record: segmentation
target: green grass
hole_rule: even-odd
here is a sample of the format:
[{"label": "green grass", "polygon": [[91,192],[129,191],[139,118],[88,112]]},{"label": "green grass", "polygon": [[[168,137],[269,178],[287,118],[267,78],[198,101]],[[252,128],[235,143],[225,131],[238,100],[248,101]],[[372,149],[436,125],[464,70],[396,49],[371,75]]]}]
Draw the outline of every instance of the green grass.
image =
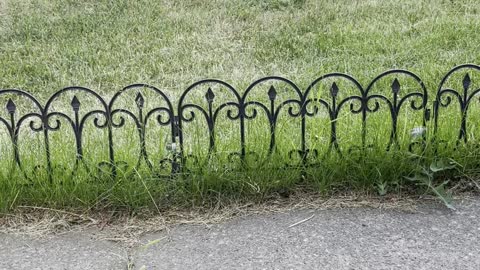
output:
[{"label": "green grass", "polygon": [[[0,0],[0,88],[17,88],[27,90],[44,102],[54,93],[65,86],[80,85],[93,89],[108,99],[117,91],[131,83],[148,83],[168,92],[175,102],[190,84],[203,78],[218,78],[230,83],[241,92],[253,81],[267,75],[285,76],[304,89],[318,76],[331,72],[342,72],[354,75],[365,87],[377,74],[392,68],[407,69],[421,76],[432,98],[443,75],[454,66],[464,63],[479,63],[480,2],[476,1],[315,1],[311,0],[217,1],[198,0],[180,1],[94,1]],[[110,179],[108,174],[82,170],[73,176],[65,172],[72,168],[75,158],[74,139],[64,122],[61,131],[51,133],[52,157],[56,167],[53,182],[49,182],[43,168],[28,172],[28,180],[10,164],[12,149],[4,128],[1,134],[1,175],[0,208],[6,210],[19,205],[39,205],[53,207],[122,207],[130,209],[159,206],[205,204],[224,199],[254,199],[267,197],[273,193],[298,187],[328,193],[346,189],[374,191],[380,186],[387,186],[389,191],[398,192],[411,188],[403,177],[415,171],[419,164],[427,164],[433,159],[433,153],[426,153],[423,161],[404,152],[384,152],[390,121],[383,106],[383,112],[370,115],[367,130],[369,142],[377,146],[362,160],[354,153],[344,159],[334,155],[302,173],[296,169],[277,169],[287,163],[287,152],[299,145],[298,121],[284,117],[279,121],[278,149],[271,162],[258,167],[259,161],[247,159],[250,169],[239,169],[237,164],[227,164],[227,153],[238,150],[238,123],[222,121],[218,128],[218,154],[213,160],[205,158],[207,140],[203,124],[198,123],[185,127],[192,136],[186,138],[186,153],[203,155],[202,166],[193,166],[191,175],[172,181],[158,179],[143,166],[137,171],[132,170],[138,150],[138,141],[133,124],[127,121],[127,126],[114,132],[118,159],[130,164],[116,179]],[[90,122],[84,139],[85,161],[93,165],[108,159],[105,130],[95,130]],[[33,133],[25,129],[21,135],[21,161],[30,168],[44,163],[41,133]],[[268,127],[264,117],[247,122],[247,149],[258,152],[262,160],[268,148]],[[338,123],[338,136],[342,147],[357,145],[360,137],[359,117],[344,111]],[[324,117],[308,119],[307,141],[310,147],[325,151],[330,122]],[[456,152],[450,146],[440,156],[453,158],[463,166],[459,170],[463,173],[476,171],[478,155],[470,146]],[[146,136],[154,165],[166,154],[165,146],[168,129],[152,128]],[[405,144],[411,129],[420,123],[420,113],[406,110],[399,119],[399,138]],[[443,138],[454,138],[460,121],[452,108],[443,112],[440,131]],[[469,138],[474,139],[478,124],[478,104],[470,112]],[[73,95],[69,94],[57,101],[54,109],[72,113],[69,104]],[[136,93],[131,92],[118,102],[119,106],[136,109],[133,101]],[[386,94],[393,77],[377,84],[374,91]],[[402,78],[402,91],[412,91],[419,88],[410,80]],[[82,109],[98,106],[93,99],[81,95]],[[348,84],[340,81],[341,96],[356,91]],[[144,90],[149,108],[162,103]],[[252,94],[252,98],[267,98],[265,87]],[[311,94],[322,95],[329,87],[330,81]],[[471,73],[473,87],[479,87],[480,75]],[[460,90],[462,73],[450,84]],[[192,95],[189,100],[200,101],[205,93],[203,89],[199,95]],[[278,94],[281,100],[292,95],[288,91]],[[18,102],[19,110],[30,111],[29,107]],[[227,100],[229,95],[217,95],[216,100]],[[6,104],[7,96],[2,96],[0,104]],[[289,89],[280,83],[279,89]]]},{"label": "green grass", "polygon": [[480,45],[475,41],[480,31],[480,5],[475,1],[344,1],[282,1],[278,0],[252,1],[179,1],[16,1],[2,0],[0,40],[0,86],[5,87],[19,87],[34,93],[46,96],[67,85],[82,85],[109,94],[132,82],[146,82],[168,90],[179,92],[198,79],[214,77],[234,83],[237,87],[244,87],[255,79],[265,75],[283,75],[304,86],[321,74],[336,71],[350,73],[365,83],[382,71],[392,68],[406,68],[419,74],[433,90],[440,77],[453,66],[467,62],[478,62]]}]

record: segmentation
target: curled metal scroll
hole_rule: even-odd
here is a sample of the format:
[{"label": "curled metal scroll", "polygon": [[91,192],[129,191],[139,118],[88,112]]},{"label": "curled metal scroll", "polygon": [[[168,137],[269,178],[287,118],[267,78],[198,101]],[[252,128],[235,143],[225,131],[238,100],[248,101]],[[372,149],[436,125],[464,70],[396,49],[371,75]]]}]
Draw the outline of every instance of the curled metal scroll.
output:
[{"label": "curled metal scroll", "polygon": [[[434,103],[434,133],[437,134],[438,130],[438,124],[439,112],[442,108],[446,108],[457,102],[460,110],[461,123],[458,132],[458,136],[456,140],[457,146],[460,142],[467,143],[468,140],[467,135],[467,117],[470,106],[473,101],[475,96],[480,93],[480,88],[472,89],[472,82],[469,71],[480,71],[480,66],[471,64],[463,64],[465,65],[460,65],[450,70],[442,79],[437,90],[437,94]],[[446,88],[445,85],[449,78],[454,74],[465,70],[462,82],[462,90],[460,91],[450,88]]]},{"label": "curled metal scroll", "polygon": [[[75,151],[73,173],[83,164],[89,172],[108,170],[113,177],[127,166],[119,157],[115,144],[116,133],[125,128],[127,124],[133,124],[139,148],[133,167],[137,170],[143,163],[151,172],[171,167],[170,175],[188,171],[184,165],[203,166],[201,153],[186,153],[186,141],[195,136],[182,127],[201,121],[206,122],[205,134],[208,141],[202,142],[207,157],[215,155],[224,155],[226,161],[246,164],[246,156],[250,157],[250,163],[259,164],[268,163],[284,142],[279,140],[279,114],[283,121],[299,121],[300,125],[292,125],[289,131],[300,138],[300,142],[281,148],[287,160],[300,162],[301,167],[316,164],[333,153],[356,159],[364,158],[364,152],[376,146],[367,141],[366,126],[372,113],[384,113],[389,120],[385,127],[388,132],[388,150],[399,145],[400,136],[397,131],[399,115],[406,109],[423,112],[422,125],[428,126],[430,106],[433,107],[433,132],[424,135],[418,140],[410,141],[406,151],[421,153],[437,135],[439,113],[444,108],[459,104],[461,121],[456,138],[451,139],[457,143],[467,143],[468,112],[472,103],[480,92],[480,88],[473,87],[471,70],[480,72],[480,66],[468,64],[456,67],[448,72],[440,82],[435,98],[429,102],[427,90],[422,80],[414,73],[404,70],[389,70],[375,77],[365,87],[352,76],[341,73],[331,73],[318,77],[302,91],[294,82],[282,77],[272,76],[258,79],[241,91],[224,81],[212,79],[199,81],[189,86],[179,96],[178,102],[168,93],[148,84],[135,84],[127,86],[115,93],[109,101],[93,90],[82,87],[67,87],[56,92],[43,104],[32,95],[22,90],[12,89],[0,90],[0,96],[5,110],[0,115],[0,125],[4,126],[12,145],[14,164],[28,177],[36,171],[46,171],[51,179],[54,171],[64,171],[66,167],[51,158],[52,134],[67,128],[74,133]],[[103,129],[109,134],[104,146],[108,147],[108,158],[94,166],[85,160],[85,134],[87,127],[95,129]],[[322,153],[306,142],[306,134],[312,130],[305,120],[317,116],[321,108],[328,112],[328,140],[325,144],[326,153]],[[20,131],[25,129],[40,134],[45,151],[35,164],[24,164],[20,151],[21,145],[29,142],[19,138]],[[360,116],[361,130],[360,139],[349,145],[343,145],[337,133],[340,112]],[[146,142],[146,136],[152,127],[168,130],[166,142],[170,148],[165,155],[161,154],[158,161],[152,161],[153,151]],[[268,142],[262,139],[264,154],[260,154],[258,149],[247,149],[247,143],[256,138],[247,138],[246,121],[260,121],[261,116],[265,121],[259,127],[269,132]],[[222,127],[221,123],[230,123],[239,129],[234,138],[216,138]],[[445,86],[455,72],[464,72],[461,84],[463,89],[457,90]],[[390,80],[387,94],[374,93],[372,89],[381,80]],[[403,83],[399,76],[406,77],[415,84],[415,91],[406,93]],[[324,95],[316,97],[313,93],[318,86],[327,82],[328,92]],[[221,153],[216,150],[219,140],[226,140],[227,150]],[[65,97],[69,97],[68,104],[59,110],[56,104],[65,101]],[[347,92],[340,80],[346,82],[354,92]],[[150,92],[156,101],[151,100],[145,91]],[[27,111],[21,103],[31,104]],[[121,100],[128,99],[129,108]],[[286,85],[286,90],[276,84]],[[224,93],[229,100],[221,98]],[[196,95],[198,100],[190,99]],[[388,109],[381,112],[382,107]]]}]

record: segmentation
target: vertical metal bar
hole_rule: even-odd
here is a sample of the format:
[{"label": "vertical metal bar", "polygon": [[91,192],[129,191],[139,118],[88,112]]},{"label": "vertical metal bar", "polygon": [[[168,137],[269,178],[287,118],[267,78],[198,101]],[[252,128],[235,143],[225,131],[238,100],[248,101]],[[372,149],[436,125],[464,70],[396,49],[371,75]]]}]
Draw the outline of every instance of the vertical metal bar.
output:
[{"label": "vertical metal bar", "polygon": [[[172,143],[174,147],[172,147],[175,151],[173,151],[172,164],[172,170],[171,172],[172,176],[176,175],[176,174],[180,173],[181,169],[183,153],[183,148],[180,137],[181,129],[180,130],[179,116],[174,116],[172,111],[171,113],[172,125]],[[176,140],[177,137],[179,137],[179,151],[176,151]]]},{"label": "vertical metal bar", "polygon": [[243,165],[245,161],[246,152],[245,137],[245,110],[244,99],[242,98],[239,102],[239,108],[240,128],[240,142],[241,146],[240,153],[240,157]]},{"label": "vertical metal bar", "polygon": [[275,103],[275,98],[271,98],[270,101],[270,110],[269,121],[270,135],[269,154],[270,155],[273,153],[275,145],[275,138],[276,122]]},{"label": "vertical metal bar", "polygon": [[46,155],[47,169],[47,173],[50,183],[54,182],[53,181],[53,174],[51,161],[50,154],[50,146],[48,132],[48,120],[47,115],[45,111],[42,112],[42,117],[44,136],[45,151]]},{"label": "vertical metal bar", "polygon": [[109,158],[111,169],[112,177],[115,179],[117,175],[114,153],[113,143],[112,120],[113,122],[112,117],[111,108],[107,108],[106,114],[107,120],[108,141],[109,147]]},{"label": "vertical metal bar", "polygon": [[306,157],[306,97],[303,95],[302,94],[301,101],[301,145],[302,159],[302,163],[305,168],[307,162]]}]

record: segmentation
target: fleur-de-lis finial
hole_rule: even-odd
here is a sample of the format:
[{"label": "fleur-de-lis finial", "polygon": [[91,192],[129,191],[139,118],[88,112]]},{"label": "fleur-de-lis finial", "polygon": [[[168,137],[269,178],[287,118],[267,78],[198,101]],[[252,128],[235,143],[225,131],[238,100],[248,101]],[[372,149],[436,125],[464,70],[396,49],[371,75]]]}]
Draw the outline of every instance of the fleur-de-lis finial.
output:
[{"label": "fleur-de-lis finial", "polygon": [[212,103],[215,97],[215,95],[210,87],[209,87],[206,93],[205,97],[208,103]]},{"label": "fleur-de-lis finial", "polygon": [[336,83],[337,82],[333,82],[331,87],[330,92],[332,96],[332,97],[336,97],[338,95],[339,89]]},{"label": "fleur-de-lis finial", "polygon": [[74,111],[77,112],[78,112],[81,104],[76,95],[75,95],[72,100],[71,103],[71,105]]},{"label": "fleur-de-lis finial", "polygon": [[272,101],[276,99],[277,94],[276,90],[273,85],[269,88],[268,95],[269,99]]},{"label": "fleur-de-lis finial", "polygon": [[468,73],[466,73],[466,75],[464,77],[463,82],[462,80],[464,90],[466,91],[469,87],[471,83],[471,79]]},{"label": "fleur-de-lis finial", "polygon": [[392,91],[394,94],[398,94],[400,89],[400,84],[397,78],[395,78],[391,86],[392,90]]},{"label": "fleur-de-lis finial", "polygon": [[16,110],[16,106],[14,102],[13,102],[11,98],[9,98],[8,102],[7,100],[6,108],[9,114],[14,114]]},{"label": "fleur-de-lis finial", "polygon": [[136,105],[137,103],[138,108],[143,108],[144,106],[144,100],[145,102],[143,95],[139,92],[136,97],[135,100]]}]

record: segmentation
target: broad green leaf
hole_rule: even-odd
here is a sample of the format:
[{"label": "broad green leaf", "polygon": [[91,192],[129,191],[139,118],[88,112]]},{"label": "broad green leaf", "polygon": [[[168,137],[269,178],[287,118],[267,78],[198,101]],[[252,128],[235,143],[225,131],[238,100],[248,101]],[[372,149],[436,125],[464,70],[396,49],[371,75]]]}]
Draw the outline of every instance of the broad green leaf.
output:
[{"label": "broad green leaf", "polygon": [[418,172],[413,175],[414,176],[408,177],[403,177],[406,179],[411,181],[418,182],[425,184],[428,184],[430,182],[430,178],[429,175],[425,175],[424,173],[418,173]]},{"label": "broad green leaf", "polygon": [[450,193],[447,192],[444,187],[445,185],[448,181],[445,181],[445,182],[441,184],[436,187],[432,187],[432,189],[439,199],[450,209],[455,210],[454,206],[452,204],[453,199]]},{"label": "broad green leaf", "polygon": [[430,165],[430,170],[433,172],[438,172],[456,168],[456,164],[451,161],[452,160],[442,159],[441,159],[433,161]]}]

